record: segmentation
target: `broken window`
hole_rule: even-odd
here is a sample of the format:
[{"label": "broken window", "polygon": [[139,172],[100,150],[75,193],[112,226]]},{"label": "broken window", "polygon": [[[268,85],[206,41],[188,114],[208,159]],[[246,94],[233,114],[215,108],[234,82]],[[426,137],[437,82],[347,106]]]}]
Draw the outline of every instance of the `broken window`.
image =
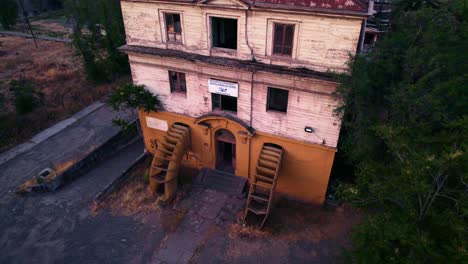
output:
[{"label": "broken window", "polygon": [[274,29],[273,54],[280,55],[286,55],[291,56],[292,54],[293,45],[294,29],[295,26],[291,24],[286,24],[274,23]]},{"label": "broken window", "polygon": [[165,16],[166,25],[167,39],[168,42],[172,42],[181,43],[182,41],[182,34],[180,14],[168,13],[166,13]]},{"label": "broken window", "polygon": [[212,93],[212,109],[215,110],[224,110],[233,112],[237,112],[237,97],[235,97],[223,95]]},{"label": "broken window", "polygon": [[283,112],[287,112],[288,101],[288,97],[289,91],[287,90],[275,88],[268,87],[267,106],[267,110],[271,110]]},{"label": "broken window", "polygon": [[185,74],[183,73],[171,71],[169,71],[169,79],[171,92],[175,92],[186,93],[186,87]]},{"label": "broken window", "polygon": [[216,17],[211,17],[211,28],[212,46],[215,47],[231,49],[237,49],[237,19],[222,18]]}]

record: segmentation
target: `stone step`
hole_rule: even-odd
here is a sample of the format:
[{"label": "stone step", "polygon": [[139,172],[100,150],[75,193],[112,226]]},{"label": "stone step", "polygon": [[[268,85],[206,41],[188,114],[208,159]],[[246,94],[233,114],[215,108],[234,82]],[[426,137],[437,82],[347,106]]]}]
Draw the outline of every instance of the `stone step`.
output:
[{"label": "stone step", "polygon": [[203,187],[226,193],[230,195],[241,195],[243,191],[245,185],[247,181],[245,178],[235,176],[231,174],[220,171],[207,169],[202,169],[202,170],[193,184],[204,186]]}]

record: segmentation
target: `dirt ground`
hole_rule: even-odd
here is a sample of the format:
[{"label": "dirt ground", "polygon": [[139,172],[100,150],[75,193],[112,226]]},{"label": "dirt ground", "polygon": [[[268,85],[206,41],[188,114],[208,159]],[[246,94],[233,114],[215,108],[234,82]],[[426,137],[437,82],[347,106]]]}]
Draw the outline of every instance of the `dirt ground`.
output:
[{"label": "dirt ground", "polygon": [[346,206],[342,206],[335,210],[327,210],[282,199],[275,207],[270,218],[264,228],[260,230],[250,226],[245,227],[238,223],[233,223],[227,229],[216,228],[205,238],[205,242],[198,248],[196,253],[192,258],[191,263],[316,263],[345,263],[343,251],[350,247],[350,230],[362,220],[362,214]]},{"label": "dirt ground", "polygon": [[0,132],[1,137],[0,144],[0,152],[24,140],[55,123],[64,119],[107,94],[115,84],[93,85],[86,80],[82,63],[79,57],[75,56],[75,52],[70,45],[56,42],[37,40],[39,48],[35,48],[33,41],[29,39],[5,36],[0,38],[0,93],[7,98],[13,98],[9,85],[12,80],[27,79],[33,82],[36,90],[44,95],[42,104],[32,112],[24,115],[16,115],[12,105],[8,103],[6,109],[0,110],[0,121],[1,125]]},{"label": "dirt ground", "polygon": [[[245,203],[245,198],[225,198],[220,210],[214,220],[193,216],[199,209],[193,208],[197,203],[197,199],[206,199],[206,190],[180,191],[177,199],[169,205],[161,206],[157,204],[157,198],[149,193],[144,179],[145,167],[137,168],[132,180],[127,183],[118,192],[108,197],[102,208],[108,208],[116,216],[132,216],[140,219],[142,223],[149,224],[145,219],[152,215],[158,215],[165,230],[169,230],[161,246],[154,249],[153,260],[171,263],[173,258],[169,256],[161,256],[165,252],[176,254],[184,249],[183,241],[190,240],[192,244],[188,246],[194,248],[193,254],[184,262],[182,256],[177,263],[325,263],[344,263],[343,250],[351,246],[349,236],[351,229],[363,219],[361,213],[345,205],[331,210],[283,199],[279,200],[264,228],[260,230],[252,226],[243,226],[242,221]],[[209,225],[201,232],[201,238],[187,229],[185,222],[193,223],[197,221],[204,221],[201,225]],[[209,190],[214,199],[221,199],[227,195]],[[171,251],[171,242],[164,242],[172,240],[176,248]],[[185,205],[184,211],[179,209]],[[223,224],[218,220],[222,218]],[[226,214],[227,210],[232,212]]]}]

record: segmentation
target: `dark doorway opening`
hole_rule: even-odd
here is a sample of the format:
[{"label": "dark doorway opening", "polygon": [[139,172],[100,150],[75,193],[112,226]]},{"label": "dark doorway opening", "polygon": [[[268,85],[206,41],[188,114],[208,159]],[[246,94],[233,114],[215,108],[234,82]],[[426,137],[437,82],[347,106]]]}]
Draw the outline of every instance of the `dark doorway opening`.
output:
[{"label": "dark doorway opening", "polygon": [[238,20],[234,19],[215,17],[211,17],[211,28],[212,46],[222,48],[232,49],[237,50],[237,21]]},{"label": "dark doorway opening", "polygon": [[215,136],[216,140],[216,169],[231,173],[235,173],[236,159],[236,141],[234,135],[230,132],[226,130],[222,129],[222,130],[217,131]]}]

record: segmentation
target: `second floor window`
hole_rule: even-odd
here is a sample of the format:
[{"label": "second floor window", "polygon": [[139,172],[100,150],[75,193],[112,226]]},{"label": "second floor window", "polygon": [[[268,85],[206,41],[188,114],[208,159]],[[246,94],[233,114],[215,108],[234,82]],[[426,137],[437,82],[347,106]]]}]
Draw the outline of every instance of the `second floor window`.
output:
[{"label": "second floor window", "polygon": [[171,92],[187,93],[186,92],[186,87],[185,74],[183,73],[171,71],[169,71],[169,79]]},{"label": "second floor window", "polygon": [[268,86],[267,106],[267,110],[272,110],[282,112],[287,112],[288,101],[288,97],[289,91],[287,90],[269,87]]},{"label": "second floor window", "polygon": [[167,41],[170,42],[181,43],[182,41],[182,32],[180,14],[169,13],[165,13],[166,28],[167,36]]},{"label": "second floor window", "polygon": [[273,54],[276,55],[284,55],[291,56],[293,47],[294,29],[295,25],[289,24],[274,23],[273,49]]},{"label": "second floor window", "polygon": [[211,30],[212,46],[215,47],[237,50],[237,20],[235,19],[215,17],[211,17],[210,22],[211,20]]}]

